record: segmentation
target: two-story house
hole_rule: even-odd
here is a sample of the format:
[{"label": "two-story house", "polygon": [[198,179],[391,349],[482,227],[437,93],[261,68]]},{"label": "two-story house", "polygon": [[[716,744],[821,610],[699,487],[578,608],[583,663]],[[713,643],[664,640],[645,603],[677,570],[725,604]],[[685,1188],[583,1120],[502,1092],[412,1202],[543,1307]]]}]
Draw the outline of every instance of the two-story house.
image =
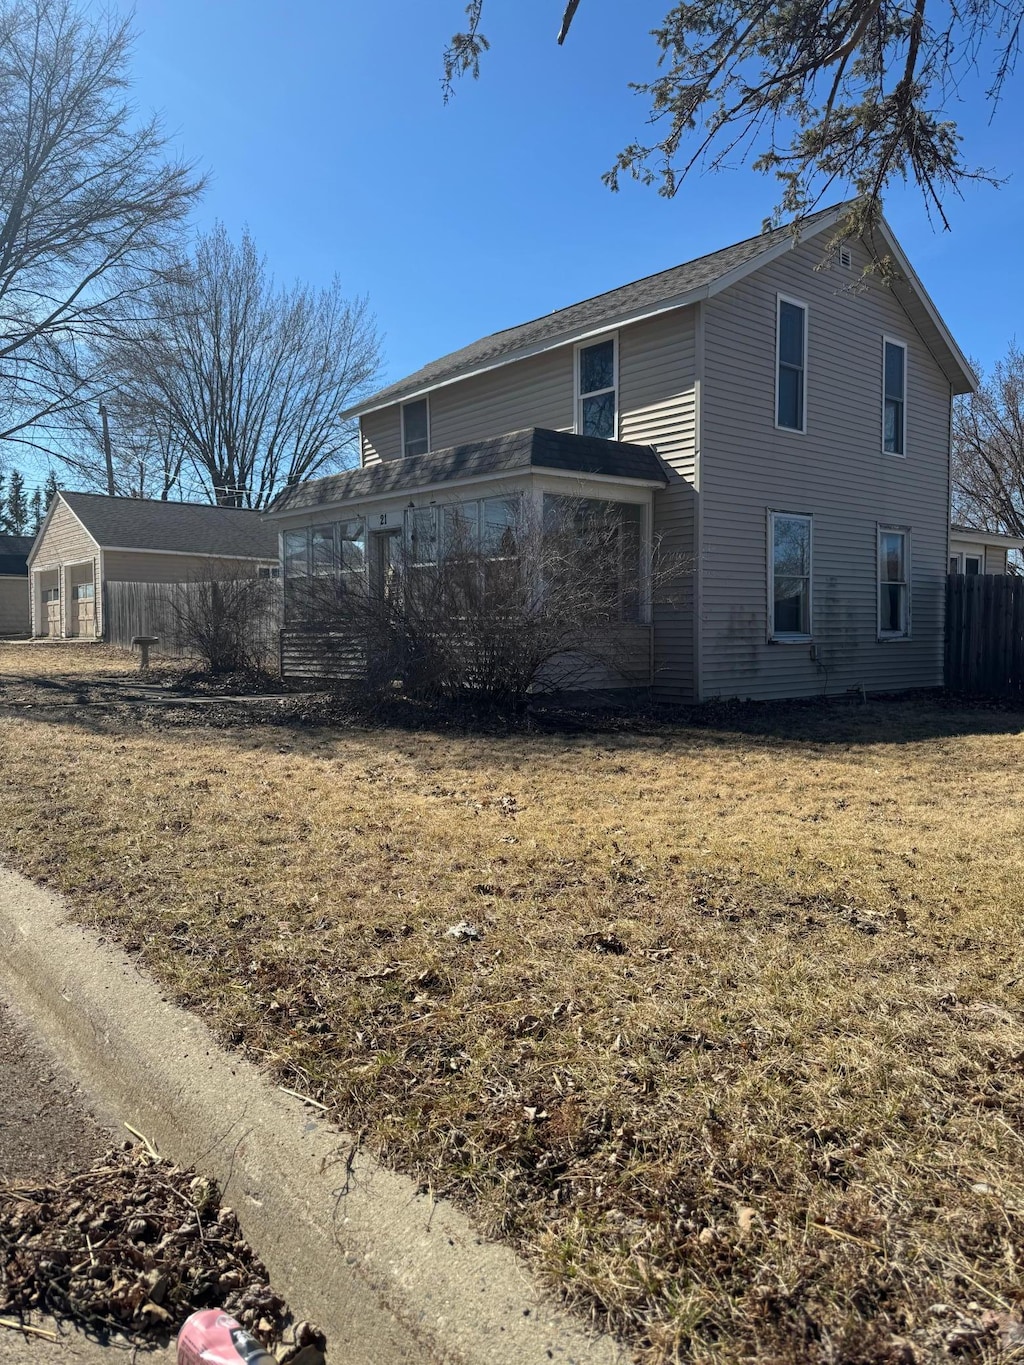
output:
[{"label": "two-story house", "polygon": [[[622,538],[648,560],[655,545],[692,566],[685,590],[663,605],[624,593],[623,627],[634,632],[634,675],[668,701],[723,697],[776,698],[935,686],[942,683],[944,588],[949,560],[950,426],[952,397],[972,390],[975,376],[884,221],[872,242],[841,238],[847,204],[806,219],[798,235],[778,229],[483,339],[426,366],[359,405],[361,469],[288,488],[271,511],[281,529],[285,581],[319,573],[356,573],[373,588],[402,548],[421,564],[442,552],[446,507],[478,519],[483,544],[496,543],[523,498],[536,507],[569,494],[607,507],[640,534]],[[864,270],[883,255],[895,270]]]}]

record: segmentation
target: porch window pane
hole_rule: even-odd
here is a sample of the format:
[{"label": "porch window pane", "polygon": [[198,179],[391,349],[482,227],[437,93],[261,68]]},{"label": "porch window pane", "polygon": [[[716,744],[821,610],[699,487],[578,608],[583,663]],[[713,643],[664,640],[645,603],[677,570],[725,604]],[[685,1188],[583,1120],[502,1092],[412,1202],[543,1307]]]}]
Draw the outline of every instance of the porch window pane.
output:
[{"label": "porch window pane", "polygon": [[442,509],[443,531],[443,553],[445,557],[475,555],[479,553],[480,533],[480,507],[477,500],[449,506]]},{"label": "porch window pane", "polygon": [[361,518],[340,523],[340,559],[342,572],[363,574],[366,566],[366,539],[365,524]]},{"label": "porch window pane", "polygon": [[284,565],[286,578],[304,577],[309,574],[308,535],[307,530],[285,532],[283,539]]},{"label": "porch window pane", "polygon": [[336,530],[335,525],[314,526],[311,530],[311,571],[314,577],[331,577],[335,575],[337,567],[337,560],[335,534]]},{"label": "porch window pane", "polygon": [[641,620],[642,592],[643,510],[641,506],[596,499],[544,495],[544,523],[546,536],[566,537],[567,544],[562,552],[555,555],[556,560],[576,553],[586,564],[586,586],[590,599],[589,606],[597,616],[607,615],[610,621],[633,622]]},{"label": "porch window pane", "polygon": [[431,508],[413,510],[409,515],[408,525],[410,544],[410,562],[413,566],[432,565],[437,563],[437,508]]},{"label": "porch window pane", "polygon": [[520,497],[486,498],[482,504],[482,552],[488,558],[506,557],[518,555],[518,525],[520,518]]}]

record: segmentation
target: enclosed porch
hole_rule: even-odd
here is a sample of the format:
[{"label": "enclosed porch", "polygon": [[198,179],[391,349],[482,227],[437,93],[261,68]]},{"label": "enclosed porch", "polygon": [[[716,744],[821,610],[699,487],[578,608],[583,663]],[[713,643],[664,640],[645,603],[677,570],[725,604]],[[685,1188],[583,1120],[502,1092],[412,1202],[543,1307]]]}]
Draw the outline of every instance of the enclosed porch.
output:
[{"label": "enclosed porch", "polygon": [[503,666],[513,673],[543,653],[547,662],[536,670],[533,688],[572,690],[649,687],[651,680],[652,495],[667,479],[653,449],[534,428],[489,440],[353,471],[289,488],[270,511],[280,525],[285,609],[280,662],[284,676],[359,680],[375,671],[406,678],[412,668],[462,669],[467,681]]}]

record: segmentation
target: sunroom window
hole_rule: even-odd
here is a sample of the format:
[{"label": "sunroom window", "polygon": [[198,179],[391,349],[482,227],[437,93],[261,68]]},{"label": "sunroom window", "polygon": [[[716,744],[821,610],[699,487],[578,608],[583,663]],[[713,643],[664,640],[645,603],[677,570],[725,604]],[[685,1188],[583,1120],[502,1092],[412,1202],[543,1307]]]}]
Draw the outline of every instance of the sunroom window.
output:
[{"label": "sunroom window", "polygon": [[610,622],[635,623],[643,619],[643,507],[638,504],[551,494],[544,494],[544,527],[546,536],[564,538],[564,547],[551,555],[550,573],[557,577],[559,560],[565,561],[574,585],[581,563],[586,573],[579,581],[579,591],[587,594],[587,614],[607,615]]},{"label": "sunroom window", "polygon": [[616,338],[610,338],[588,346],[581,346],[577,352],[577,430],[582,435],[614,440],[617,434],[616,349]]}]

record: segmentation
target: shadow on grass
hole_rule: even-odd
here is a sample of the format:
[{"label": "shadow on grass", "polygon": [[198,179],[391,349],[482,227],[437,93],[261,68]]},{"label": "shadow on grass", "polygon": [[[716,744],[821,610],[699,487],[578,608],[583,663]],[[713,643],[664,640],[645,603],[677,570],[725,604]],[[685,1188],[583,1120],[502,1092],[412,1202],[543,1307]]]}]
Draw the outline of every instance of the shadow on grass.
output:
[{"label": "shadow on grass", "polygon": [[[79,694],[80,704],[47,705],[48,681],[39,679],[40,692],[34,705],[5,706],[0,694],[0,714],[96,735],[152,734],[171,741],[215,734],[218,742],[249,749],[267,742],[294,744],[299,751],[319,749],[325,742],[349,733],[365,740],[377,735],[383,748],[427,734],[453,739],[514,744],[520,756],[534,747],[548,752],[555,743],[599,745],[603,748],[678,747],[681,752],[738,745],[825,750],[872,745],[901,745],[978,735],[1011,735],[1024,732],[1024,705],[959,697],[938,690],[888,696],[765,702],[710,702],[699,706],[676,707],[633,704],[595,707],[536,702],[525,716],[511,717],[495,709],[466,706],[435,707],[400,698],[372,705],[341,693],[312,693],[284,698],[254,696],[243,702],[198,697],[166,703],[156,701],[90,702]],[[53,685],[67,697],[75,692],[65,681]]]}]

